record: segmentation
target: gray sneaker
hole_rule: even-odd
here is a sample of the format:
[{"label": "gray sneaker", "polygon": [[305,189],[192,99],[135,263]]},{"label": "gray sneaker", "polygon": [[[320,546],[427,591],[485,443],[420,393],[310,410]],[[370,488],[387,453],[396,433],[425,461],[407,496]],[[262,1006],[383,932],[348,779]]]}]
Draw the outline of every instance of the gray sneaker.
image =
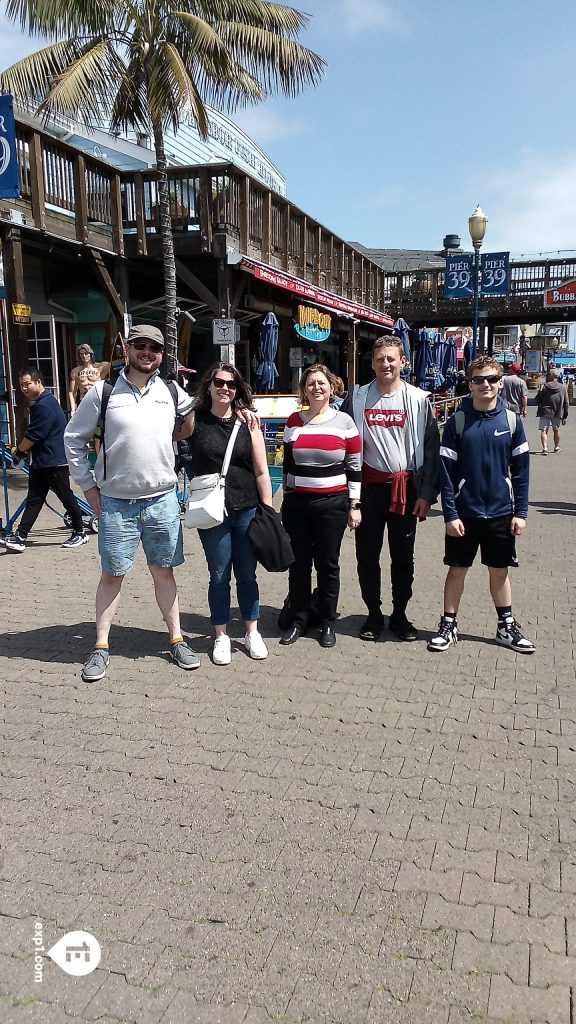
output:
[{"label": "gray sneaker", "polygon": [[109,653],[104,650],[96,650],[90,655],[83,668],[82,675],[82,679],[89,682],[101,680],[106,675],[106,671],[109,664],[110,658]]},{"label": "gray sneaker", "polygon": [[180,668],[188,670],[197,669],[200,665],[200,660],[197,654],[183,641],[170,646],[170,657]]}]

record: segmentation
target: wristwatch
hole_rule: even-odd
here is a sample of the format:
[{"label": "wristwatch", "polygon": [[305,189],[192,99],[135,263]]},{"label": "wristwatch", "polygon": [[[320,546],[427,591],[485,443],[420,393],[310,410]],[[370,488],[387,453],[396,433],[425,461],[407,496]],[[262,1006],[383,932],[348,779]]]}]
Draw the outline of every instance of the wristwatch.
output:
[{"label": "wristwatch", "polygon": [[361,502],[359,501],[353,501],[355,502],[350,502],[349,506],[349,510],[360,510],[361,508]]}]

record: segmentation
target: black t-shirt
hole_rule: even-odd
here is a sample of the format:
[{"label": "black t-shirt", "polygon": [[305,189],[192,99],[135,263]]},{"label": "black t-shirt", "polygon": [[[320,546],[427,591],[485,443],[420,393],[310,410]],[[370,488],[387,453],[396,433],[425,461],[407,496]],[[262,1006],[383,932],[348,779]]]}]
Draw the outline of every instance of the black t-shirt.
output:
[{"label": "black t-shirt", "polygon": [[[210,412],[196,411],[194,432],[187,442],[193,462],[194,476],[221,472],[227,445],[235,423],[235,417],[224,419],[215,416]],[[243,509],[257,506],[259,501],[252,459],[252,446],[249,431],[246,425],[242,424],[236,438],[226,479],[225,496],[225,504],[228,509]]]}]

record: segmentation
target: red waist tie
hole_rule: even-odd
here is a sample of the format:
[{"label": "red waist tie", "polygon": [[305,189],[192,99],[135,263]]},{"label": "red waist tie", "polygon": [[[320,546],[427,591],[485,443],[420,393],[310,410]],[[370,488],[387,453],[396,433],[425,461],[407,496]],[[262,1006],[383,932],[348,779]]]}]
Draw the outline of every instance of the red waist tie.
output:
[{"label": "red waist tie", "polygon": [[412,472],[407,470],[394,473],[384,473],[378,474],[383,482],[391,485],[391,494],[389,507],[389,511],[396,514],[405,515],[407,508],[407,483],[412,477]]}]

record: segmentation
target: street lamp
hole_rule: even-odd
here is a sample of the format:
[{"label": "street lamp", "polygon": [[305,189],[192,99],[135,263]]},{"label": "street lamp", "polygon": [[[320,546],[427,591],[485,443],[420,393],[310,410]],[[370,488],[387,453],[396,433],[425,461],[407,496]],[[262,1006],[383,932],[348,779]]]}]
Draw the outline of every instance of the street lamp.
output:
[{"label": "street lamp", "polygon": [[473,335],[472,358],[476,358],[478,347],[479,292],[480,272],[480,251],[486,230],[488,219],[478,204],[473,214],[468,221],[470,235],[475,252],[474,259],[473,326]]}]

